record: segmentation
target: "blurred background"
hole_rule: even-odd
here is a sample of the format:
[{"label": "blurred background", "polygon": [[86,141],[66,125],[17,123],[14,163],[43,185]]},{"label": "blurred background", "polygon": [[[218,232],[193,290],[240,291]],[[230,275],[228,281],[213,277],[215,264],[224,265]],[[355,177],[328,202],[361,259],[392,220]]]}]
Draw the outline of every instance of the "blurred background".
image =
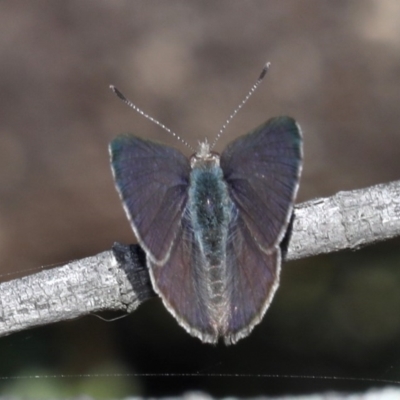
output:
[{"label": "blurred background", "polygon": [[[92,255],[110,248],[114,241],[130,243],[135,241],[116,192],[109,167],[108,144],[117,134],[128,132],[175,146],[190,156],[190,152],[161,129],[129,109],[107,88],[112,82],[137,105],[196,146],[198,140],[213,137],[250,88],[267,60],[272,64],[264,83],[232,123],[217,146],[219,151],[234,138],[245,133],[274,115],[289,115],[296,118],[304,130],[305,158],[298,202],[399,179],[400,168],[400,2],[393,0],[322,1],[318,0],[221,0],[214,2],[176,0],[160,1],[95,0],[41,1],[6,0],[0,2],[0,267],[3,281],[16,277],[7,274]],[[259,374],[320,375],[400,380],[400,240],[394,240],[353,252],[344,252],[284,264],[281,286],[262,323],[248,337],[232,347],[204,345],[187,334],[157,300],[151,300],[125,319],[108,323],[91,316],[20,333],[0,339],[0,375],[130,373],[138,375],[117,378],[35,379],[1,379],[0,394],[28,394],[42,398],[84,393],[102,397],[179,394],[189,390],[202,390],[216,396],[231,395],[245,396],[316,392],[331,389],[356,391],[384,384],[377,382],[283,378],[262,378]],[[248,374],[252,377],[171,377],[164,374],[198,372],[204,374]],[[140,376],[147,373],[161,376]]]}]

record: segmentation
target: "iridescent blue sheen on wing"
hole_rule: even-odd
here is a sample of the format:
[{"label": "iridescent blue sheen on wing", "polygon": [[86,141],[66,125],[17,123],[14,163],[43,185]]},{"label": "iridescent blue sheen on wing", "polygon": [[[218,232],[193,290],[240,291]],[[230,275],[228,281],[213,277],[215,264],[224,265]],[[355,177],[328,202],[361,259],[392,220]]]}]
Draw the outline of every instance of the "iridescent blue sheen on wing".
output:
[{"label": "iridescent blue sheen on wing", "polygon": [[112,141],[110,145],[111,163],[116,185],[123,202],[125,209],[137,237],[150,259],[156,263],[162,264],[168,259],[171,248],[179,229],[180,222],[187,202],[190,167],[188,159],[175,149],[130,135],[121,135]]},{"label": "iridescent blue sheen on wing", "polygon": [[240,215],[251,234],[264,250],[277,246],[283,237],[292,211],[294,198],[297,191],[302,159],[302,147],[301,132],[295,120],[289,117],[279,117],[271,119],[248,134],[232,142],[222,153],[220,163],[226,181],[228,185],[230,197],[239,209]]}]

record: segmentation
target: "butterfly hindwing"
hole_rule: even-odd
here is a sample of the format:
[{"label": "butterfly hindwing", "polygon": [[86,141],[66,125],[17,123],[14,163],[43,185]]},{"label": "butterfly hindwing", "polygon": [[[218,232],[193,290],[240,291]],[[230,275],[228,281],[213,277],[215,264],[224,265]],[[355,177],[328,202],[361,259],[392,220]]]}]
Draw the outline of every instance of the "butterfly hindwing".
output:
[{"label": "butterfly hindwing", "polygon": [[110,145],[111,164],[117,188],[121,197],[127,214],[137,237],[149,258],[155,263],[162,264],[168,259],[170,251],[181,222],[182,215],[186,205],[189,182],[190,167],[189,162],[180,152],[172,148],[130,135],[121,135],[112,141]]},{"label": "butterfly hindwing", "polygon": [[273,297],[279,284],[280,264],[281,253],[279,247],[267,252],[263,251],[254,239],[240,215],[237,220],[230,225],[229,236],[226,252],[227,276],[227,283],[229,303],[228,318],[224,334],[224,340],[226,344],[231,344],[248,335],[256,324],[260,322]]},{"label": "butterfly hindwing", "polygon": [[170,257],[166,263],[161,266],[152,264],[149,260],[150,273],[155,291],[159,294],[168,310],[172,313],[177,320],[190,334],[199,338],[204,342],[215,343],[218,339],[218,332],[212,322],[209,307],[207,282],[205,278],[206,261],[196,240],[191,221],[187,213],[183,217]]}]

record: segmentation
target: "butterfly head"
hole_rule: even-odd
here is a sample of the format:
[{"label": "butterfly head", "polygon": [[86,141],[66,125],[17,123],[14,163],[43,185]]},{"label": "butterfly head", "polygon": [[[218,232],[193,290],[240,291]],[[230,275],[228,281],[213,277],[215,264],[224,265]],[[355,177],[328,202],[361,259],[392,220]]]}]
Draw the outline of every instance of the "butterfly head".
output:
[{"label": "butterfly head", "polygon": [[215,165],[219,166],[220,157],[218,153],[211,151],[210,147],[210,143],[206,140],[199,143],[199,148],[197,152],[191,156],[190,160],[190,164],[192,169],[197,166],[204,165]]}]

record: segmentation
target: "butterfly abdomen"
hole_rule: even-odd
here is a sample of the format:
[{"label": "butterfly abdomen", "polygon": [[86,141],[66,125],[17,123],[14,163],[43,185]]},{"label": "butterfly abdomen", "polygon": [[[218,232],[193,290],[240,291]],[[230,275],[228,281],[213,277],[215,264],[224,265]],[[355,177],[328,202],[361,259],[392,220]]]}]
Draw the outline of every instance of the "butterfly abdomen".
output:
[{"label": "butterfly abdomen", "polygon": [[202,277],[203,286],[200,294],[208,305],[210,321],[214,328],[214,332],[218,336],[225,330],[226,320],[225,305],[229,302],[226,284],[227,280],[226,259],[226,249],[228,234],[228,229],[232,216],[232,203],[229,197],[227,188],[222,171],[217,163],[199,162],[192,170],[190,177],[191,182],[189,192],[188,202],[195,238],[201,251],[203,261],[198,267],[198,272]]}]

